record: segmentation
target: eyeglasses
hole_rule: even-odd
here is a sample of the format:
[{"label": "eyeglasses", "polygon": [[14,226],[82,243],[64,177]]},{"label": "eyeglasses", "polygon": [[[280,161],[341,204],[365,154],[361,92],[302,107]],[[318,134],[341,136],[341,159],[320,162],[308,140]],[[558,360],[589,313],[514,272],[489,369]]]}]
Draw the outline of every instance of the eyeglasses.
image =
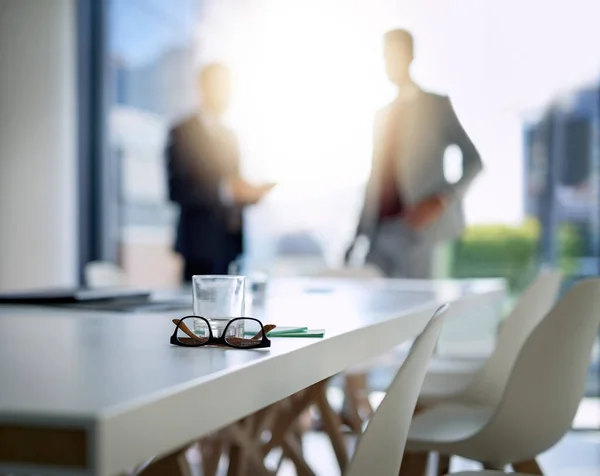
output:
[{"label": "eyeglasses", "polygon": [[209,321],[205,318],[201,316],[187,316],[181,319],[173,319],[172,322],[176,325],[176,329],[170,339],[170,344],[179,346],[196,347],[210,345],[222,345],[237,348],[249,349],[266,348],[271,346],[271,341],[267,338],[266,334],[275,328],[275,325],[268,325],[264,326],[258,319],[246,317],[236,318],[229,321],[223,331],[221,337],[214,337],[212,331]]}]

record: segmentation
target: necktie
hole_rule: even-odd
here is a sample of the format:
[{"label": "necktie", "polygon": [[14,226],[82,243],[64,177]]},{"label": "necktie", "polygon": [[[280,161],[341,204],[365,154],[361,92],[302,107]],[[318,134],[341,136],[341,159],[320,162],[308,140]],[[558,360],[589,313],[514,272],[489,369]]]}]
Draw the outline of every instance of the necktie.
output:
[{"label": "necktie", "polygon": [[398,175],[397,170],[397,156],[400,145],[402,131],[401,120],[404,108],[400,104],[396,104],[390,114],[384,131],[383,140],[382,163],[380,169],[381,191],[379,199],[379,219],[381,220],[398,216],[403,210],[403,203],[398,188],[397,179]]}]

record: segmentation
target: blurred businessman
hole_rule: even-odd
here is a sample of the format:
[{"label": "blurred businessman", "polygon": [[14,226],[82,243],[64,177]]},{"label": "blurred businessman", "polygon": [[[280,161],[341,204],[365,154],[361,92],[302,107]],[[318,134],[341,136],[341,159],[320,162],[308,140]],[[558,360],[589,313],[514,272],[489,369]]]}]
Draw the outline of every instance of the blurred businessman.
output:
[{"label": "blurred businessman", "polygon": [[[370,246],[367,261],[378,266],[390,277],[431,278],[433,255],[436,244],[460,237],[464,227],[462,199],[474,178],[482,169],[480,156],[459,121],[448,98],[424,91],[411,79],[410,68],[414,55],[413,38],[409,32],[399,29],[388,32],[384,38],[384,51],[387,76],[398,88],[398,95],[393,102],[378,113],[375,122],[373,162],[357,233],[369,238]],[[462,151],[463,175],[456,183],[447,183],[444,174],[444,154],[447,147],[454,144]]]},{"label": "blurred businessman", "polygon": [[188,282],[195,274],[227,274],[228,266],[243,250],[243,239],[242,210],[244,206],[255,204],[272,188],[271,184],[256,186],[245,181],[240,174],[240,156],[235,135],[222,122],[222,117],[228,108],[230,97],[230,73],[226,67],[220,64],[212,64],[203,68],[198,77],[198,85],[201,104],[197,113],[174,126],[170,131],[166,151],[170,199],[180,205],[180,213],[176,236],[175,249],[184,259],[183,279]]}]

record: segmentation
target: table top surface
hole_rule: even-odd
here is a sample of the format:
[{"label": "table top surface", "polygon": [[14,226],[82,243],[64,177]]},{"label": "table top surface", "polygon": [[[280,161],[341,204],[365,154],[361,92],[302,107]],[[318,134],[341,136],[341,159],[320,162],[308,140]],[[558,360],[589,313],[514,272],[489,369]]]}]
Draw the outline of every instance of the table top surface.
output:
[{"label": "table top surface", "polygon": [[369,329],[384,321],[401,317],[420,307],[461,300],[469,296],[502,293],[505,289],[504,280],[444,281],[309,279],[273,279],[269,284],[267,304],[260,316],[264,323],[325,329],[325,339],[301,338],[272,338],[272,347],[267,350],[241,350],[222,348],[185,348],[170,345],[169,338],[174,328],[170,318],[186,315],[185,310],[174,314],[131,314],[81,311],[52,307],[16,306],[0,305],[0,419],[23,417],[33,418],[55,416],[98,419],[151,399],[157,399],[218,378],[223,375],[303,349],[308,349],[324,340],[333,339],[358,329],[371,339]]}]

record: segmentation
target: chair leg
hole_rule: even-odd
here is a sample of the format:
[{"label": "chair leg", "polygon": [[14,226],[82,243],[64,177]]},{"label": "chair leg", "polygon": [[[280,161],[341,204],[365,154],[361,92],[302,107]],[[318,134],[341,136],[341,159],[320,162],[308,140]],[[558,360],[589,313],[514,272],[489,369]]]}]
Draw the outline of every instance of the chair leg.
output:
[{"label": "chair leg", "polygon": [[365,372],[360,374],[349,374],[345,375],[345,397],[346,401],[342,412],[346,418],[349,425],[352,431],[360,433],[362,429],[363,418],[368,418],[372,415],[373,410],[368,399],[368,393],[367,376]]},{"label": "chair leg", "polygon": [[253,474],[265,476],[271,476],[272,472],[265,467],[259,445],[252,431],[254,425],[253,416],[231,425],[227,429],[228,436],[230,440],[228,476],[245,476],[248,472],[249,467],[252,466]]},{"label": "chair leg", "polygon": [[438,454],[438,458],[437,473],[438,476],[444,476],[450,473],[450,470],[451,456],[447,455]]},{"label": "chair leg", "polygon": [[535,459],[531,460],[517,463],[513,463],[512,466],[515,472],[526,474],[537,475],[541,475],[543,476],[543,472]]},{"label": "chair leg", "polygon": [[343,473],[347,467],[349,459],[344,436],[341,431],[341,427],[339,415],[333,411],[327,398],[326,390],[327,382],[323,381],[319,385],[315,387],[314,402],[319,410],[325,431],[328,435],[332,444],[340,469]]},{"label": "chair leg", "polygon": [[202,474],[206,476],[216,476],[221,458],[222,455],[225,449],[222,438],[217,437],[213,439],[207,438],[199,442],[202,461]]},{"label": "chair leg", "polygon": [[405,452],[402,460],[401,467],[399,472],[399,476],[425,476],[427,470],[428,458],[428,452],[420,453],[411,453]]},{"label": "chair leg", "polygon": [[273,423],[270,427],[271,437],[268,442],[262,444],[262,456],[265,458],[272,449],[280,445],[288,431],[306,410],[311,405],[314,403],[314,394],[317,390],[316,388],[318,384],[316,384],[300,392],[277,404],[280,411],[277,413]]},{"label": "chair leg", "polygon": [[290,434],[286,436],[282,444],[283,454],[292,461],[296,469],[297,476],[315,476],[315,474],[307,463],[303,457],[301,448],[294,436]]},{"label": "chair leg", "polygon": [[301,455],[305,454],[304,453],[303,439],[304,431],[299,421],[294,424],[293,430],[292,428],[291,433],[298,446],[298,449]]}]

